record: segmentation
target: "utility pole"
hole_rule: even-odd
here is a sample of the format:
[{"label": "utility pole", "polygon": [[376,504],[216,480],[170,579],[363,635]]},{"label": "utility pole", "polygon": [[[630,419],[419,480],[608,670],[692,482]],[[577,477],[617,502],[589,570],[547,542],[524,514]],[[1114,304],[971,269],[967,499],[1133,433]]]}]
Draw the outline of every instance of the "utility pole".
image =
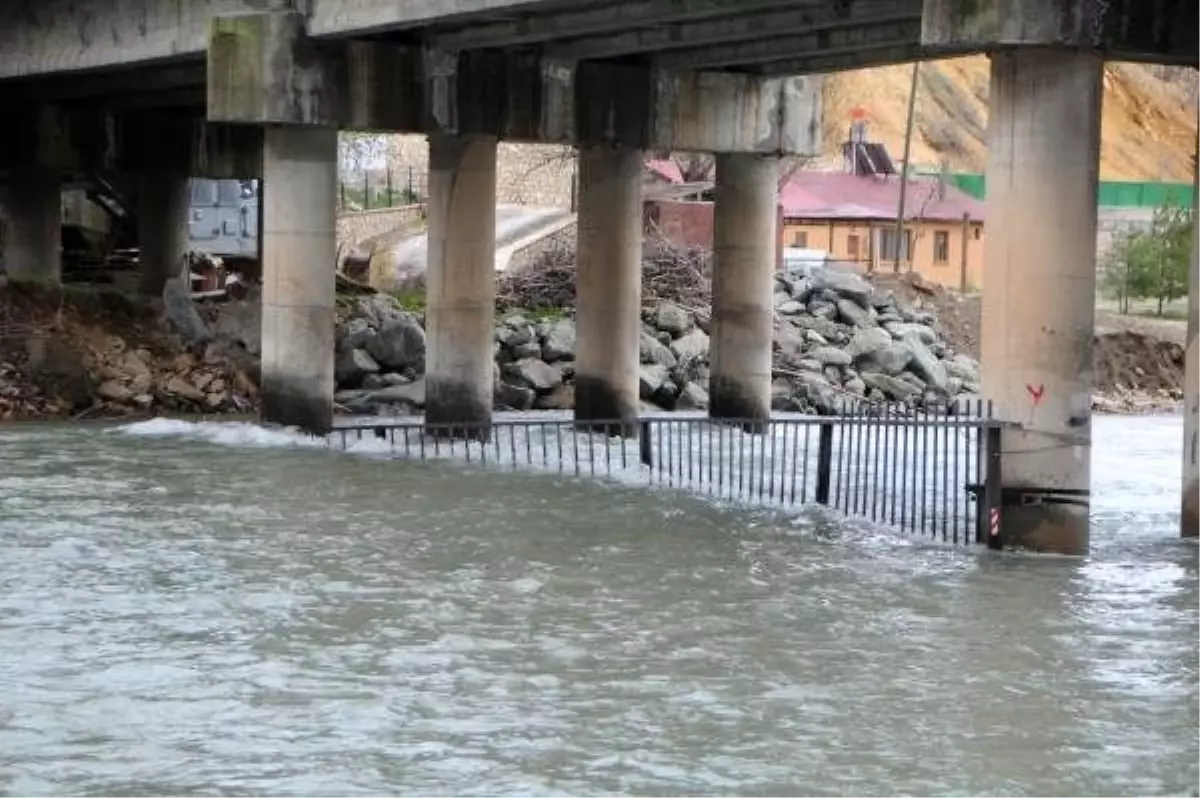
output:
[{"label": "utility pole", "polygon": [[902,256],[904,249],[904,222],[907,186],[907,173],[911,150],[911,142],[914,120],[915,101],[917,92],[917,86],[921,62],[917,61],[913,65],[912,77],[908,102],[906,128],[903,155],[903,164],[900,171],[899,202],[896,221],[896,241],[893,266],[894,273],[900,273]]}]

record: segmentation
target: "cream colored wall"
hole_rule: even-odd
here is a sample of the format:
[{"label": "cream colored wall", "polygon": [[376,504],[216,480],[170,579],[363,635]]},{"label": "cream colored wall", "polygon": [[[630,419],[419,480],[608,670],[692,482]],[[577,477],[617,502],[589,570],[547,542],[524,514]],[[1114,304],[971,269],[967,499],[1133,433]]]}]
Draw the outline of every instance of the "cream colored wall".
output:
[{"label": "cream colored wall", "polygon": [[[798,220],[788,219],[783,224],[783,242],[786,247],[797,246],[795,239],[797,233],[807,233],[807,248],[827,250],[836,260],[857,262],[865,268],[870,264],[873,229],[895,229],[891,223],[848,220]],[[914,236],[911,268],[926,279],[949,288],[960,289],[962,279],[963,226],[961,222],[920,222],[909,226]],[[980,291],[983,286],[983,224],[972,222],[967,233],[967,287],[969,291]],[[935,262],[935,231],[946,231],[948,235],[948,258],[942,263]],[[857,259],[850,256],[849,241],[852,236],[858,236],[859,246]],[[892,270],[892,260],[880,260],[877,267],[881,270]]]}]

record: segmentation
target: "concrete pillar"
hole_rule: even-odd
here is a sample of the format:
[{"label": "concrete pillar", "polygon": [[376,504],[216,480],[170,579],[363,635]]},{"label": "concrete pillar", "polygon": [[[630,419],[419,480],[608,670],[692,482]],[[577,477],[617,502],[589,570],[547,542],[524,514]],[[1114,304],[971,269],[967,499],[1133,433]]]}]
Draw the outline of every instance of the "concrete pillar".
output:
[{"label": "concrete pillar", "polygon": [[575,386],[575,417],[577,421],[621,421],[620,434],[636,435],[639,404],[639,354],[641,278],[641,212],[640,193],[643,165],[642,151],[624,147],[586,146],[579,153],[578,229],[576,289],[577,344]]},{"label": "concrete pillar", "polygon": [[161,296],[166,281],[181,274],[183,270],[183,259],[188,247],[189,183],[186,175],[162,171],[150,171],[139,174],[137,209],[141,293],[146,296]]},{"label": "concrete pillar", "polygon": [[490,433],[493,392],[493,358],[496,161],[497,140],[492,136],[429,136],[428,219],[428,247],[426,285],[427,362],[426,367],[426,421],[432,424],[469,424],[469,436],[485,439]]},{"label": "concrete pillar", "polygon": [[1091,441],[1091,411],[1096,270],[1095,255],[1102,63],[1095,55],[1068,50],[1022,48],[992,55],[986,204],[988,232],[984,247],[985,277],[982,316],[982,374],[984,394],[995,401],[999,417],[1023,425],[1023,429],[1003,434],[1002,485],[1031,495],[1028,505],[1008,504],[1002,508],[1002,534],[1009,543],[1040,551],[1073,554],[1087,553]]},{"label": "concrete pillar", "polygon": [[38,168],[13,170],[10,174],[7,194],[8,236],[4,256],[8,278],[15,282],[57,284],[61,282],[61,246],[62,202],[61,177],[57,171]]},{"label": "concrete pillar", "polygon": [[[1184,432],[1181,517],[1181,534],[1185,537],[1195,537],[1200,535],[1200,344],[1197,337],[1200,332],[1200,222],[1194,222],[1193,249],[1189,272],[1189,284],[1184,396]],[[1200,173],[1195,181],[1196,189],[1195,196],[1200,197]]]},{"label": "concrete pillar", "polygon": [[724,154],[716,157],[712,318],[710,350],[710,416],[714,418],[768,420],[770,415],[774,275],[777,241],[777,159],[748,154]]},{"label": "concrete pillar", "polygon": [[337,132],[332,129],[301,127],[269,127],[264,131],[263,153],[262,226],[260,232],[263,276],[261,409],[263,420],[322,434],[331,427],[334,383],[335,220]]}]

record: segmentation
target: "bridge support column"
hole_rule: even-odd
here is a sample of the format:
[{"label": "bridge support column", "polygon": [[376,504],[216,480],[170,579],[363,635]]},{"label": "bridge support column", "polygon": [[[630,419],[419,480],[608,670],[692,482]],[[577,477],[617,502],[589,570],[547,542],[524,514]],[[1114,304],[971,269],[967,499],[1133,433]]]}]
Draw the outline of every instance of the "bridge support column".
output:
[{"label": "bridge support column", "polygon": [[335,219],[337,132],[333,129],[298,127],[269,127],[264,130],[261,249],[263,291],[261,404],[263,420],[320,434],[331,428],[334,385]]},{"label": "bridge support column", "polygon": [[141,275],[140,285],[143,296],[161,296],[166,280],[184,273],[183,259],[188,247],[189,186],[187,176],[166,171],[146,171],[139,175],[137,207],[138,219],[139,256]]},{"label": "bridge support column", "polygon": [[1022,48],[992,55],[987,180],[986,290],[982,302],[982,372],[984,393],[995,401],[1001,418],[1024,425],[1020,431],[1004,431],[1002,481],[1004,489],[1026,494],[1025,504],[1009,502],[1002,508],[1001,534],[1007,543],[1045,552],[1082,555],[1088,551],[1093,350],[1096,274],[1095,255],[1102,63],[1095,55],[1064,50]]},{"label": "bridge support column", "polygon": [[13,282],[36,283],[55,285],[61,283],[61,247],[62,195],[60,174],[55,170],[34,167],[15,170],[10,175],[7,193],[8,237],[4,255],[8,278]]},{"label": "bridge support column", "polygon": [[711,342],[710,417],[768,421],[770,412],[774,274],[777,252],[777,158],[748,154],[717,154],[714,217],[714,250]]},{"label": "bridge support column", "polygon": [[575,417],[577,421],[621,421],[621,435],[636,436],[639,401],[639,354],[641,275],[641,216],[640,193],[643,165],[642,151],[634,148],[598,145],[580,147],[576,294],[577,342],[575,388]]},{"label": "bridge support column", "polygon": [[429,140],[428,257],[426,322],[427,330],[426,419],[429,424],[469,425],[468,435],[485,439],[490,433],[493,397],[493,353],[495,282],[495,215],[497,138],[491,136],[473,135],[458,136],[430,135]]},{"label": "bridge support column", "polygon": [[[1200,223],[1194,229],[1193,248],[1189,274],[1188,310],[1184,397],[1184,430],[1182,495],[1181,512],[1181,532],[1184,537],[1195,537],[1200,535]],[[1195,195],[1200,197],[1200,173],[1195,182],[1197,191]]]}]

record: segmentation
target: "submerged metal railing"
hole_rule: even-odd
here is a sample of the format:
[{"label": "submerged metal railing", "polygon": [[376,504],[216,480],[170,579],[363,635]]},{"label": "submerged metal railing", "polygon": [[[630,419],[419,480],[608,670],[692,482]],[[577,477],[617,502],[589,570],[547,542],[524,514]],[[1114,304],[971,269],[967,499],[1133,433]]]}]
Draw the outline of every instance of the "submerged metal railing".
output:
[{"label": "submerged metal railing", "polygon": [[365,419],[348,422],[334,429],[331,441],[344,449],[382,447],[392,454],[415,459],[450,459],[513,470],[540,470],[584,476],[602,476],[640,484],[676,488],[726,501],[785,508],[817,503],[877,523],[955,543],[984,543],[999,548],[999,423],[991,418],[990,407],[979,401],[951,413],[866,405],[836,416],[777,416],[768,423],[711,419],[700,416],[664,415],[641,418],[633,431],[628,422],[589,422],[585,427],[568,418],[541,416],[498,417],[487,428],[460,424],[427,424],[421,419]]}]

